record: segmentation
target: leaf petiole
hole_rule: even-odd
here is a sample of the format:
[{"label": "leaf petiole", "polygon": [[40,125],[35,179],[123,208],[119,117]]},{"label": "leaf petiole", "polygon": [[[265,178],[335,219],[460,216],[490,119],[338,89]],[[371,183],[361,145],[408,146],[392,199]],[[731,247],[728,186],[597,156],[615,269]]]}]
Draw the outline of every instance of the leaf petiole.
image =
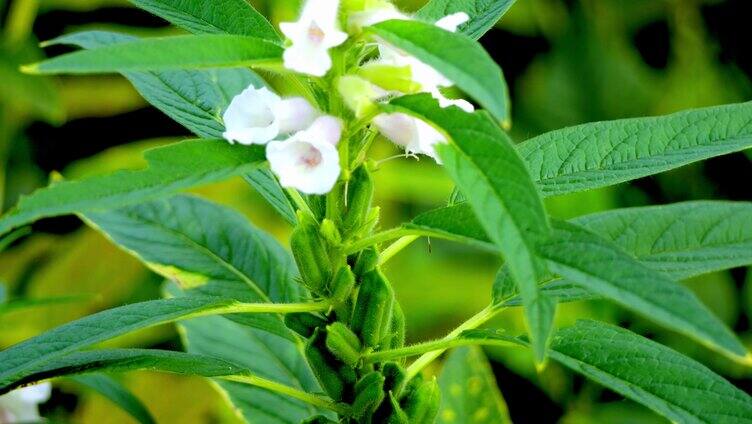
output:
[{"label": "leaf petiole", "polygon": [[285,385],[262,378],[251,375],[232,375],[219,377],[220,379],[242,383],[265,389],[297,399],[312,405],[328,409],[333,411],[341,415],[345,415],[349,414],[349,409],[344,405],[336,403],[327,398],[300,390],[296,388]]}]

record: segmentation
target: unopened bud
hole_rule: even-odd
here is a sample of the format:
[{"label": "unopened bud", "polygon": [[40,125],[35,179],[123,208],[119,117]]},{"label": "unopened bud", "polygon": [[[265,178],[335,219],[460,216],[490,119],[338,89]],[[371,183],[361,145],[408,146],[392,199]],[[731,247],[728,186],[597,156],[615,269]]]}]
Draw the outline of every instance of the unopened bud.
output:
[{"label": "unopened bud", "polygon": [[337,84],[337,88],[345,103],[353,112],[357,118],[361,118],[377,112],[378,107],[374,101],[380,97],[383,97],[386,93],[379,89],[368,81],[360,77],[351,75],[346,75],[338,79]]}]

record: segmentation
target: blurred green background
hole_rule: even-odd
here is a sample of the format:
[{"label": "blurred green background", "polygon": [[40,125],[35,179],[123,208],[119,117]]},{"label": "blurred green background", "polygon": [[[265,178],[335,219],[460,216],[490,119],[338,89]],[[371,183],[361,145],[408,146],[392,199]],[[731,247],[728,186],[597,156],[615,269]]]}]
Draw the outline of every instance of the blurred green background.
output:
[{"label": "blurred green background", "polygon": [[[745,18],[744,0],[519,0],[495,30],[481,41],[503,67],[512,92],[514,112],[513,136],[518,142],[546,131],[584,122],[668,113],[689,108],[752,100],[752,28]],[[127,0],[0,0],[0,14],[3,24],[0,45],[0,207],[6,211],[23,194],[45,185],[53,171],[71,178],[142,166],[142,150],[188,136],[188,132],[146,104],[122,77],[114,76],[46,78],[19,75],[17,65],[66,51],[57,47],[41,52],[37,42],[77,30],[98,28],[148,35],[180,32],[159,19],[129,6]],[[73,217],[40,221],[0,255],[0,280],[7,298],[35,298],[76,295],[70,302],[0,315],[0,349],[57,325],[103,309],[159,296],[160,279]],[[491,255],[450,243],[421,241],[390,263],[387,270],[408,318],[408,337],[414,341],[440,336],[487,304],[499,260]],[[487,350],[514,422],[520,423],[641,423],[661,421],[645,409],[605,391],[554,364],[538,375],[525,351],[505,349]],[[605,209],[697,199],[752,200],[752,155],[747,152],[720,158],[628,184],[586,193],[550,199],[547,206],[553,215],[566,218]],[[146,403],[159,422],[201,423],[234,422],[233,414],[207,381],[140,372],[118,377]],[[376,174],[378,203],[382,206],[382,227],[389,227],[445,202],[453,187],[440,168],[427,159],[391,161]],[[744,390],[752,391],[752,373],[714,355],[698,345],[656,327],[604,302],[583,302],[563,306],[557,318],[561,326],[581,317],[594,317],[621,324],[701,360]],[[752,274],[743,269],[703,276],[687,283],[718,315],[752,345]],[[57,383],[52,401],[42,407],[45,415],[61,422],[133,422],[106,400],[69,381]],[[246,183],[236,180],[196,190],[199,194],[237,209],[285,243],[290,230]],[[179,342],[173,327],[165,326],[117,339],[107,345],[179,349]],[[299,4],[297,0],[251,1],[276,22],[294,18]],[[515,334],[523,332],[519,311],[506,311],[494,324]],[[387,158],[396,151],[388,142],[377,143],[376,154]],[[423,1],[401,1],[405,10],[415,10]]]}]

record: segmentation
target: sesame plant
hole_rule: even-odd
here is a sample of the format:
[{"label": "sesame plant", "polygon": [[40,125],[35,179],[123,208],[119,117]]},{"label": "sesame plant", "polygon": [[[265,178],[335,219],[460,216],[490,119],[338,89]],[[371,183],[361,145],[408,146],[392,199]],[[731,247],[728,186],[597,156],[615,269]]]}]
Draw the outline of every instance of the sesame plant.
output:
[{"label": "sesame plant", "polygon": [[[13,238],[13,231],[41,218],[75,214],[166,279],[163,298],[103,311],[43,333],[0,352],[0,393],[20,396],[24,386],[71,375],[150,370],[211,378],[245,421],[255,423],[367,423],[506,422],[495,385],[484,385],[482,402],[470,391],[451,391],[476,375],[488,376],[480,351],[460,346],[508,346],[530,350],[539,370],[554,361],[676,423],[752,423],[752,398],[694,359],[621,327],[588,319],[554,329],[554,317],[558,303],[597,299],[607,300],[744,366],[752,366],[752,356],[737,336],[680,282],[689,277],[752,264],[752,203],[703,201],[608,211],[564,221],[551,218],[544,208],[543,198],[606,187],[752,147],[752,102],[699,109],[664,116],[594,123],[558,130],[515,144],[505,132],[512,124],[504,74],[477,41],[505,14],[515,0],[432,0],[412,16],[384,0],[307,0],[295,21],[273,26],[244,0],[130,0],[192,34],[142,39],[114,32],[90,31],[63,36],[43,44],[72,46],[78,50],[22,68],[30,74],[122,73],[146,100],[195,134],[196,138],[146,151],[147,168],[69,181],[60,179],[23,199],[0,219],[0,233]],[[503,259],[487,306],[443,338],[407,345],[404,313],[383,270],[402,249],[421,237],[445,239],[496,253]],[[371,146],[389,141],[403,148],[402,161],[423,157],[438,163],[457,186],[449,201],[395,228],[383,228],[374,199],[373,171],[390,163],[373,159]],[[178,192],[241,175],[293,229],[289,252],[266,233],[226,207]],[[137,330],[177,321],[186,351],[93,348],[100,343]],[[526,334],[516,334],[488,325],[492,317],[509,308],[522,308]],[[438,380],[423,371],[448,350],[452,351]]]}]

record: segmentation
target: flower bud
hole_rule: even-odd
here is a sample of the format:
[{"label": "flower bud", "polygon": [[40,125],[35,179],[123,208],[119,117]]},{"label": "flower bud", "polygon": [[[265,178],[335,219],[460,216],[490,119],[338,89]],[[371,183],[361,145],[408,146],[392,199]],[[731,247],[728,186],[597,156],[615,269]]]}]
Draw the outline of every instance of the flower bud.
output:
[{"label": "flower bud", "polygon": [[358,363],[361,357],[361,352],[362,346],[360,341],[357,336],[346,326],[340,322],[335,322],[327,327],[326,344],[327,348],[333,355],[346,364],[353,367]]},{"label": "flower bud", "polygon": [[332,276],[332,264],[326,247],[326,243],[319,233],[319,228],[314,218],[308,214],[299,211],[298,216],[299,225],[295,228],[291,237],[291,246],[295,260],[304,283],[311,292],[318,295],[323,294],[324,290],[327,286]]},{"label": "flower bud", "polygon": [[421,85],[413,80],[412,69],[409,65],[398,65],[384,64],[375,62],[363,65],[357,72],[359,76],[373,84],[388,92],[395,91],[407,94],[420,92]]},{"label": "flower bud", "polygon": [[385,379],[381,373],[375,371],[367,374],[358,381],[355,387],[355,400],[352,405],[352,415],[357,419],[363,418],[374,411],[381,404],[385,397],[384,388]]},{"label": "flower bud", "polygon": [[286,315],[284,321],[286,326],[297,333],[306,338],[308,338],[312,336],[316,328],[327,326],[327,321],[323,318],[315,314],[309,313],[291,313]]},{"label": "flower bud", "polygon": [[376,348],[382,343],[391,327],[391,319],[394,300],[394,295],[391,287],[383,275],[377,271],[371,271],[363,276],[354,310],[351,328],[360,338],[366,347]]},{"label": "flower bud", "polygon": [[337,82],[337,88],[345,103],[353,112],[357,118],[361,118],[377,111],[378,105],[373,101],[386,95],[386,93],[380,90],[368,81],[360,77],[351,75],[347,75],[339,78]]},{"label": "flower bud", "polygon": [[406,395],[403,401],[403,409],[411,424],[433,424],[440,408],[441,393],[435,377],[433,380],[415,385],[411,389]]}]

